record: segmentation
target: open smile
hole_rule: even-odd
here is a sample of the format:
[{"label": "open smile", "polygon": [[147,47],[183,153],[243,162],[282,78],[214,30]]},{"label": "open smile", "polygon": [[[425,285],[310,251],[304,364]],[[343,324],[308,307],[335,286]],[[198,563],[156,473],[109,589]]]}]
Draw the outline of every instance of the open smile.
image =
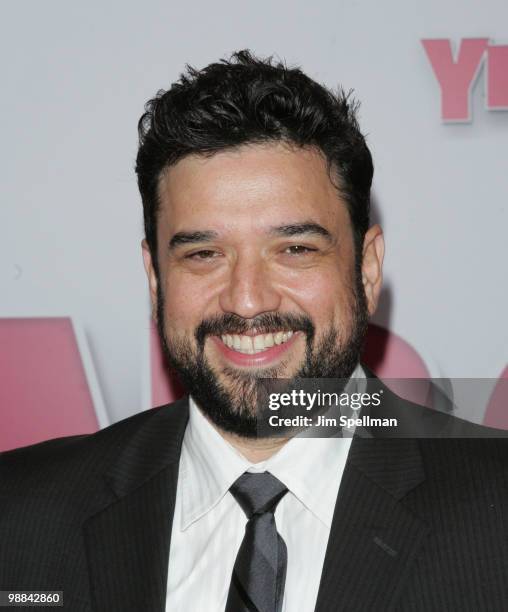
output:
[{"label": "open smile", "polygon": [[220,337],[214,336],[211,338],[223,356],[228,360],[239,366],[259,366],[266,365],[278,359],[287,352],[301,334],[301,332],[286,331],[280,331],[263,334],[227,334]]}]

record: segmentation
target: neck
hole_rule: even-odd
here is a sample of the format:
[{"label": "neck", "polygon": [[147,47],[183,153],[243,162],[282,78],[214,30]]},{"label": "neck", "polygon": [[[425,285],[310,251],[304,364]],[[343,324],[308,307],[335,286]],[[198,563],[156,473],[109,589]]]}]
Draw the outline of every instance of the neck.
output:
[{"label": "neck", "polygon": [[225,431],[216,425],[202,409],[198,405],[198,409],[205,418],[220,435],[224,439],[251,463],[258,463],[266,460],[275,454],[291,439],[291,436],[286,438],[282,437],[266,438],[249,438]]},{"label": "neck", "polygon": [[290,438],[273,438],[255,439],[247,438],[217,429],[222,437],[247,459],[250,463],[258,463],[267,460],[276,453],[288,442]]},{"label": "neck", "polygon": [[290,438],[248,438],[225,431],[212,422],[208,415],[203,414],[208,421],[224,439],[251,463],[258,463],[266,460],[275,454],[288,442]]}]

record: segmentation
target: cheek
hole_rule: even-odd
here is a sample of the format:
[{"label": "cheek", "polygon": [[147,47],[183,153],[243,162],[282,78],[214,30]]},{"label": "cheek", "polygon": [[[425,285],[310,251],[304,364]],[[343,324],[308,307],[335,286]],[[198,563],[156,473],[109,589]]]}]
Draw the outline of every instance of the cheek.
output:
[{"label": "cheek", "polygon": [[309,314],[317,326],[323,325],[328,326],[332,322],[343,319],[350,310],[351,294],[351,282],[335,269],[331,268],[318,271],[310,270],[303,274],[288,278],[286,286],[291,299],[305,312]]},{"label": "cheek", "polygon": [[186,276],[176,272],[166,274],[163,288],[164,298],[164,311],[166,328],[179,335],[190,333],[194,333],[196,327],[208,313],[208,305],[210,301],[211,289],[198,282],[193,281]]}]

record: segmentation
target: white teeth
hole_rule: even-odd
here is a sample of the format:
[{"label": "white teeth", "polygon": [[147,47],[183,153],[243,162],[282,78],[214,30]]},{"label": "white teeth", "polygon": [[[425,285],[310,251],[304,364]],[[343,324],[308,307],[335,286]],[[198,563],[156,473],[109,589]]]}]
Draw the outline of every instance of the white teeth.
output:
[{"label": "white teeth", "polygon": [[274,345],[274,341],[273,334],[269,333],[264,336],[264,347],[267,348],[271,347]]},{"label": "white teeth", "polygon": [[254,349],[258,350],[262,350],[265,348],[264,337],[263,335],[256,335],[258,336],[254,336],[253,343],[253,345]]},{"label": "white teeth", "polygon": [[241,338],[241,348],[240,346],[241,351],[247,353],[247,354],[251,354],[254,352],[254,348],[252,342],[252,338],[248,336],[243,335],[239,338]]},{"label": "white teeth", "polygon": [[280,344],[283,342],[283,338],[284,334],[283,332],[277,332],[274,336],[274,340],[275,344],[279,345]]},{"label": "white teeth", "polygon": [[291,338],[294,332],[293,331],[285,332],[281,332],[261,334],[254,336],[250,336],[234,334],[221,335],[222,342],[230,348],[239,352],[250,355],[261,352],[275,345],[279,345],[285,342]]}]

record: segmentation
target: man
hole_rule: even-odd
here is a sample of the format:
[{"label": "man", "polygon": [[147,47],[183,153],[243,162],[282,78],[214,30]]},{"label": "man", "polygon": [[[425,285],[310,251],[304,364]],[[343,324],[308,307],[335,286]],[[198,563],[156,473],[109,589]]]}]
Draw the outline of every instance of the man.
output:
[{"label": "man", "polygon": [[[146,239],[141,244],[153,308],[165,354],[188,388],[191,397],[129,418],[93,435],[57,440],[4,454],[0,464],[0,585],[1,589],[64,590],[64,607],[74,611],[225,611],[294,612],[348,610],[499,610],[505,607],[507,559],[504,519],[508,500],[508,447],[504,440],[474,439],[496,433],[397,399],[358,363],[368,318],[375,310],[381,289],[384,242],[380,226],[369,227],[369,200],[373,169],[370,153],[356,121],[354,103],[342,93],[333,94],[297,70],[255,58],[246,51],[199,71],[191,69],[176,84],[150,101],[139,125],[140,145],[136,167],[144,211]],[[391,415],[397,423],[381,434],[374,428],[358,427],[354,434],[312,439],[285,428],[281,436],[259,435],[267,413],[261,400],[267,379],[285,380],[290,387],[298,380],[337,379],[338,390],[382,388],[386,395],[381,412],[369,407],[361,413]]]}]

